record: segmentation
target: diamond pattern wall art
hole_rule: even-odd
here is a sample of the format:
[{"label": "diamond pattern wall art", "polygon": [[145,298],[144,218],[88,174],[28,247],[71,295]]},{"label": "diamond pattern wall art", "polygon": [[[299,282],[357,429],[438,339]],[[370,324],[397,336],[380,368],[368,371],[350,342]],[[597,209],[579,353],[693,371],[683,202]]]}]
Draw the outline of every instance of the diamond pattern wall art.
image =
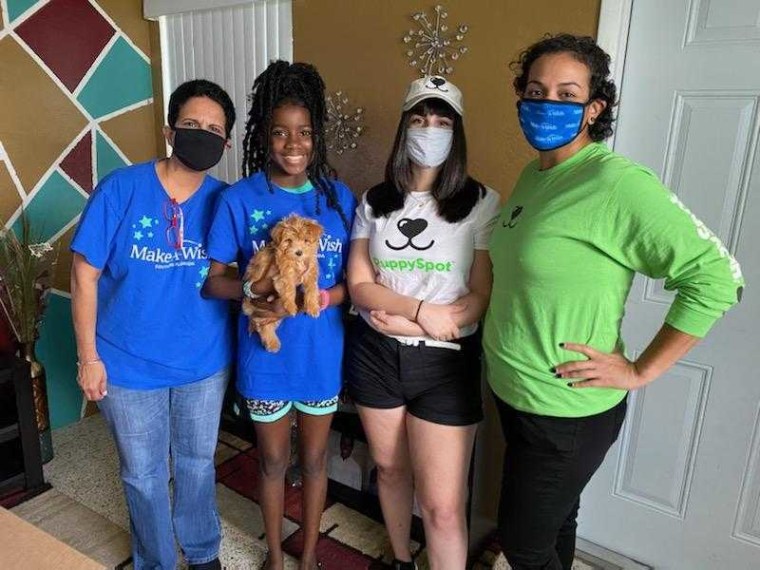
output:
[{"label": "diamond pattern wall art", "polygon": [[[58,234],[74,221],[84,206],[86,199],[56,168],[45,180],[36,193],[34,199],[26,206],[25,211],[33,227],[42,240],[48,241]],[[20,229],[20,218],[17,218],[12,228],[18,233]]]},{"label": "diamond pattern wall art", "polygon": [[7,16],[11,23],[21,16],[30,8],[35,4],[38,3],[38,0],[7,0],[8,12]]},{"label": "diamond pattern wall art", "polygon": [[[73,92],[114,34],[115,30],[95,8],[86,0],[53,0],[38,10],[15,29],[16,34],[33,50],[71,92]],[[61,49],[61,45],[65,45],[67,49]],[[51,36],[55,38],[54,42],[50,40]]]},{"label": "diamond pattern wall art", "polygon": [[125,166],[128,164],[117,150],[115,146],[110,142],[106,138],[100,131],[96,136],[95,152],[96,158],[96,176],[98,181],[102,179],[115,169]]},{"label": "diamond pattern wall art", "polygon": [[76,145],[60,163],[60,168],[86,192],[89,193],[93,190],[93,140],[91,131],[87,130]]},{"label": "diamond pattern wall art", "polygon": [[[150,44],[151,24],[142,18],[142,0],[0,0],[0,101],[4,102],[0,118],[0,226],[18,230],[22,209],[31,221],[32,230],[66,253],[74,229],[88,197],[99,180],[113,170],[158,154],[153,98]],[[41,332],[40,351],[56,355],[47,367],[51,420],[54,428],[76,420],[80,416],[81,395],[76,384],[75,355],[69,312],[68,276],[71,256],[62,254],[56,268],[54,296],[61,310],[47,314]]]},{"label": "diamond pattern wall art", "polygon": [[77,98],[92,117],[100,118],[148,99],[152,96],[152,89],[150,65],[124,39],[119,38],[109,50],[81,91]]}]

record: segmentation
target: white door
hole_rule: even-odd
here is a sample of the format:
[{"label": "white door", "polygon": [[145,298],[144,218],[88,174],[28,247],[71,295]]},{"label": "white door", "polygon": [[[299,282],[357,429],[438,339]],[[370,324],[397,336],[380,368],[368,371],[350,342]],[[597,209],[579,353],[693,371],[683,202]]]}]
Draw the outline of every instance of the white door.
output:
[{"label": "white door", "polygon": [[[581,498],[580,537],[660,569],[760,570],[760,296],[760,153],[757,146],[760,121],[760,0],[633,0],[615,150],[654,169],[695,215],[711,227],[740,262],[748,285],[742,300],[686,358],[653,384],[631,396],[624,433]],[[624,333],[629,352],[641,352],[662,323],[672,297],[658,282],[637,278],[629,298]]]}]

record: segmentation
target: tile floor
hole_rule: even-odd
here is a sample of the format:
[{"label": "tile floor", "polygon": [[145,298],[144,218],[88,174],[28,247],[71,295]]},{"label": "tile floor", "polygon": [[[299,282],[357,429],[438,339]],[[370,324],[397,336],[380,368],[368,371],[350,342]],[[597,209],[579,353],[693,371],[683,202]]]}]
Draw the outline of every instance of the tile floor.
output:
[{"label": "tile floor", "polygon": [[[55,458],[45,468],[45,474],[53,489],[15,508],[15,513],[110,568],[132,568],[124,563],[129,557],[128,517],[120,485],[116,452],[103,420],[98,414],[54,432]],[[216,454],[217,474],[217,496],[223,531],[222,563],[229,570],[259,569],[266,555],[263,524],[255,483],[257,476],[256,450],[247,442],[223,431]],[[328,570],[377,569],[387,567],[383,562],[389,559],[387,538],[382,524],[342,504],[328,501],[321,523],[320,557]],[[300,491],[291,489],[286,494],[286,516],[283,522],[286,552],[297,554],[300,550]],[[508,568],[503,556],[487,550],[473,568],[503,570]],[[573,570],[613,569],[621,567],[582,561],[578,559]],[[286,569],[295,569],[298,561],[292,556],[287,557]],[[418,558],[421,570],[427,568],[424,550]]]}]

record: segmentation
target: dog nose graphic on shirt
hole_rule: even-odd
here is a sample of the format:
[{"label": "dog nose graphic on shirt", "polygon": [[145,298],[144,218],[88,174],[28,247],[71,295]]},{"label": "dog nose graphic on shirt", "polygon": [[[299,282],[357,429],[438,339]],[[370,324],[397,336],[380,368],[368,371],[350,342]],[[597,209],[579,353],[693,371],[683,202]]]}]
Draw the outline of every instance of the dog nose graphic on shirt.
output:
[{"label": "dog nose graphic on shirt", "polygon": [[398,251],[411,247],[416,250],[421,251],[427,250],[434,245],[435,240],[431,240],[429,244],[422,246],[416,245],[413,240],[427,229],[428,225],[427,219],[419,218],[414,219],[408,218],[402,218],[397,223],[397,228],[403,236],[407,238],[406,244],[399,246],[395,246],[388,240],[385,241],[386,246],[393,250]]},{"label": "dog nose graphic on shirt", "polygon": [[519,217],[523,210],[523,206],[517,206],[512,210],[509,222],[502,220],[502,227],[511,229],[515,227],[518,221],[518,217]]}]

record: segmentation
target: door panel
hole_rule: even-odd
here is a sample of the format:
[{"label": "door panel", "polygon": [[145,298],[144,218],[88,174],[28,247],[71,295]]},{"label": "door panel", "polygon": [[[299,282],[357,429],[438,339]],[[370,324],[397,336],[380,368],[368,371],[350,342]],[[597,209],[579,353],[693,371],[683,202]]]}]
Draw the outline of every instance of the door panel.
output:
[{"label": "door panel", "polygon": [[[739,260],[748,286],[743,299],[686,358],[653,384],[630,396],[630,409],[622,435],[582,497],[579,536],[661,569],[760,569],[760,371],[756,357],[760,351],[760,304],[755,290],[760,282],[760,163],[758,152],[760,100],[760,3],[756,0],[634,0],[632,9],[614,150],[653,169],[696,217],[704,222]],[[623,334],[632,355],[642,352],[661,325],[674,295],[664,290],[661,282],[637,277],[629,297]]]}]

